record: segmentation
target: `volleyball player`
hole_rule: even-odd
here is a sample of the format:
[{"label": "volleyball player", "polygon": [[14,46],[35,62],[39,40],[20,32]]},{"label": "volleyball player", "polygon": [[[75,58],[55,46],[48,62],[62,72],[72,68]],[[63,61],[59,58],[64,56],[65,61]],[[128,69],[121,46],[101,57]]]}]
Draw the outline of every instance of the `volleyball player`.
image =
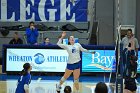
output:
[{"label": "volleyball player", "polygon": [[31,81],[31,76],[30,71],[32,70],[32,66],[28,63],[25,63],[23,66],[23,70],[21,71],[21,75],[19,79],[18,80],[17,89],[16,87],[16,92],[14,93],[29,93],[29,85]]},{"label": "volleyball player", "polygon": [[[74,85],[76,89],[76,92],[79,93],[79,84],[80,68],[80,59],[81,61],[80,55],[80,51],[86,52],[90,52],[88,50],[83,48],[79,43],[75,43],[75,41],[74,36],[70,36],[68,39],[68,45],[64,44],[62,44],[62,41],[65,36],[66,36],[66,32],[64,31],[59,39],[59,41],[57,43],[58,46],[66,50],[67,50],[68,54],[69,54],[68,59],[67,65],[64,75],[61,79],[58,85],[57,84],[57,89],[55,90],[60,91],[61,87],[61,86],[65,81],[71,74],[73,71],[74,81]],[[94,53],[96,52],[92,52],[90,53]]]}]

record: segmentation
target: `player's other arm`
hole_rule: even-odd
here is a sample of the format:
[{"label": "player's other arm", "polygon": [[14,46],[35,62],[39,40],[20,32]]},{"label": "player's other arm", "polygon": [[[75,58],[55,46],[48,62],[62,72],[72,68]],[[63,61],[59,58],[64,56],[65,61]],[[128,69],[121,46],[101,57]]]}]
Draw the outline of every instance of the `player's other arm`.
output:
[{"label": "player's other arm", "polygon": [[81,51],[84,52],[95,54],[95,51],[91,52],[88,50],[84,48],[78,43],[79,46]]}]

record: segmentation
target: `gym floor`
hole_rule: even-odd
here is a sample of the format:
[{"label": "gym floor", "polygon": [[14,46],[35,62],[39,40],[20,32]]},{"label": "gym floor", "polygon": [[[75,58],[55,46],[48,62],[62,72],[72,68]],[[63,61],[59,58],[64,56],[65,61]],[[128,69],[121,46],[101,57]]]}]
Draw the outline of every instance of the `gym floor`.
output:
[{"label": "gym floor", "polygon": [[[56,84],[60,81],[58,80],[62,77],[60,76],[32,76],[32,80],[30,86],[30,93],[56,93]],[[81,76],[80,79],[80,93],[94,93],[94,90],[97,83],[103,81],[101,82],[106,82],[107,86],[108,84],[109,89],[109,93],[115,93],[114,91],[115,87],[115,83],[110,83],[109,85],[108,81],[109,83],[109,78],[100,76],[99,77],[89,76]],[[17,80],[19,77],[19,75],[10,75],[0,74],[0,93],[15,93],[16,85],[17,84]],[[73,77],[71,77],[73,76],[69,77],[67,81],[63,84],[62,88],[61,93],[63,93],[63,90],[66,85],[67,85],[71,86],[73,91],[75,91],[75,90],[73,86]],[[137,93],[140,93],[140,86],[138,83],[138,88]]]}]

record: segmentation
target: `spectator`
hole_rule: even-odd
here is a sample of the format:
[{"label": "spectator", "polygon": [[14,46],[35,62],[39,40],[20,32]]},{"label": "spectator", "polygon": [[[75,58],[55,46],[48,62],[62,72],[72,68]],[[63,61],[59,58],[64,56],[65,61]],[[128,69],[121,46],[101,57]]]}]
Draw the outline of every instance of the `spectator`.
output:
[{"label": "spectator", "polygon": [[37,44],[38,32],[39,31],[35,28],[34,24],[35,26],[34,22],[30,22],[29,24],[29,28],[26,29],[27,43],[30,44]]},{"label": "spectator", "polygon": [[137,92],[132,92],[126,89],[124,89],[123,93],[135,93]]},{"label": "spectator", "polygon": [[[64,91],[64,93],[72,93],[72,90],[70,86],[65,86]],[[57,93],[60,93],[60,91],[57,91]]]},{"label": "spectator", "polygon": [[44,41],[42,45],[53,45],[50,43],[50,39],[47,37],[43,39],[45,40]]},{"label": "spectator", "polygon": [[[136,82],[134,78],[131,78],[127,77],[129,78],[125,78],[125,90],[124,88],[125,93],[136,93],[137,87]],[[128,91],[130,92],[127,92]]]},{"label": "spectator", "polygon": [[64,93],[72,93],[71,87],[70,86],[66,86],[64,89]]},{"label": "spectator", "polygon": [[106,84],[102,82],[100,82],[96,85],[95,92],[96,93],[108,93],[108,89]]},{"label": "spectator", "polygon": [[60,93],[60,91],[57,91],[57,93]]},{"label": "spectator", "polygon": [[19,37],[18,32],[15,32],[14,34],[14,38],[11,40],[10,40],[9,44],[23,44],[23,40],[20,38]]}]

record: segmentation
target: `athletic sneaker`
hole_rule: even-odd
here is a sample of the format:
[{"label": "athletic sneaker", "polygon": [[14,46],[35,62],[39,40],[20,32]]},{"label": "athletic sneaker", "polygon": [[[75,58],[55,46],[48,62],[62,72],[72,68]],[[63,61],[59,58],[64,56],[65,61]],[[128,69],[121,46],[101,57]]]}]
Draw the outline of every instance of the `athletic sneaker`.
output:
[{"label": "athletic sneaker", "polygon": [[56,91],[60,92],[61,88],[62,87],[58,84],[56,84]]}]

